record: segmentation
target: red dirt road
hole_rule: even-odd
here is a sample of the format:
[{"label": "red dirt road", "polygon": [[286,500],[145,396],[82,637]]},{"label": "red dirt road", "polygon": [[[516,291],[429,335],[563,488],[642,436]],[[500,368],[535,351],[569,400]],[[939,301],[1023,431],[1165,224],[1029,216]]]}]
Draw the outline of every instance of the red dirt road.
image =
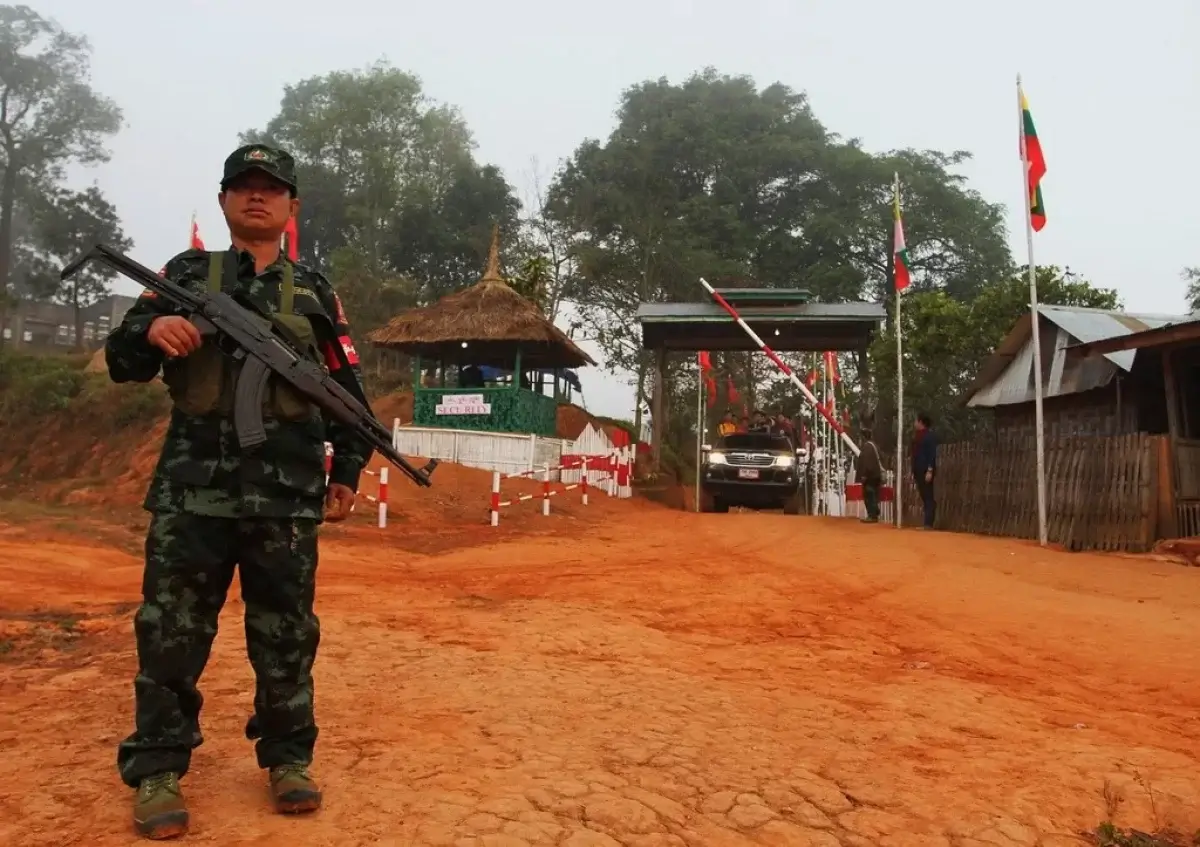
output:
[{"label": "red dirt road", "polygon": [[[778,515],[688,515],[641,503],[613,523],[570,538],[568,517],[540,537],[501,540],[480,526],[471,546],[428,554],[408,552],[364,526],[329,536],[324,547],[319,602],[323,634],[317,667],[320,738],[315,769],[328,791],[326,808],[310,819],[273,816],[242,729],[251,705],[252,679],[241,641],[240,604],[231,599],[203,686],[205,741],[184,784],[194,816],[190,842],[226,845],[436,845],[605,847],[778,845],[914,847],[1083,844],[1075,834],[1116,811],[1117,822],[1140,827],[1200,827],[1200,570],[1152,561],[1040,551],[1027,544]],[[129,610],[140,586],[134,534],[117,527],[100,543],[80,539],[101,527],[0,529],[0,694],[0,845],[130,845],[129,796],[114,773],[114,745],[129,730],[134,659]]]}]

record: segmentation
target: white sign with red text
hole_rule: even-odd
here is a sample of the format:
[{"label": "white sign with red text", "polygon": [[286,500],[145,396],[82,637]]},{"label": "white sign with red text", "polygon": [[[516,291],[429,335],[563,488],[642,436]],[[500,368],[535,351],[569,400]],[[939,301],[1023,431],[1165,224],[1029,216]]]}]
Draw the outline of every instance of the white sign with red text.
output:
[{"label": "white sign with red text", "polygon": [[484,395],[480,394],[450,394],[442,396],[441,401],[435,408],[436,415],[487,415],[491,413],[490,403],[485,402]]}]

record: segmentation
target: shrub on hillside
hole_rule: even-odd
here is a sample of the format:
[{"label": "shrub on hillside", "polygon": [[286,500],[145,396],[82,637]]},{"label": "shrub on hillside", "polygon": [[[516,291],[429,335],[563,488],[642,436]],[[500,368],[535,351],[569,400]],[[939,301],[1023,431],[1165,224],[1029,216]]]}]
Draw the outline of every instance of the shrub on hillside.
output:
[{"label": "shrub on hillside", "polygon": [[17,419],[25,420],[64,410],[81,392],[85,383],[83,368],[85,361],[79,357],[67,357],[47,355],[32,355],[0,350],[0,424],[5,424]]}]

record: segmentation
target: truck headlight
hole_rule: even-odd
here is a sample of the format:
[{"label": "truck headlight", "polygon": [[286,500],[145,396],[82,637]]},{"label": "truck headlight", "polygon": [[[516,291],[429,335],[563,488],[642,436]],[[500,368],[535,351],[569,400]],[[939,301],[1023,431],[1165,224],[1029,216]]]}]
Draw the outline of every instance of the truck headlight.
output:
[{"label": "truck headlight", "polygon": [[707,460],[709,464],[716,465],[721,465],[726,464],[726,458],[723,452],[713,451],[708,454]]},{"label": "truck headlight", "polygon": [[774,463],[775,467],[791,467],[795,465],[795,457],[788,455],[780,455],[775,458]]}]

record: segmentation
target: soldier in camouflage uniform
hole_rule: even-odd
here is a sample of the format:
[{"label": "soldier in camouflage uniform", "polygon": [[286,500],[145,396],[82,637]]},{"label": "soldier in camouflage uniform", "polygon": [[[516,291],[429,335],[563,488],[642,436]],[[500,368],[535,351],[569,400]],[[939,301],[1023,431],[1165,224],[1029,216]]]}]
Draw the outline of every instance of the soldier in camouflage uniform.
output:
[{"label": "soldier in camouflage uniform", "polygon": [[[143,601],[134,619],[139,668],[135,681],[136,731],[118,746],[118,766],[123,781],[136,791],[134,818],[137,831],[154,840],[186,833],[189,817],[178,782],[188,769],[192,750],[202,742],[199,721],[202,697],[197,690],[235,567],[240,569],[247,649],[256,676],[255,711],[246,735],[257,738],[256,754],[279,812],[315,811],[322,793],[308,773],[318,732],[314,717],[312,669],[319,641],[319,621],[313,610],[319,523],[346,518],[371,448],[283,384],[272,384],[263,412],[269,440],[248,454],[240,451],[232,421],[232,386],[239,368],[166,303],[147,290],[106,341],[106,361],[114,382],[149,382],[161,371],[174,405],[161,455],[143,507],[153,514],[146,539]],[[344,388],[366,405],[358,374],[358,361],[340,301],[326,278],[281,256],[281,233],[298,208],[295,162],[285,151],[251,144],[234,152],[226,161],[218,198],[231,232],[232,248],[218,254],[192,249],[171,259],[162,273],[187,288],[241,294],[293,334]],[[333,444],[334,457],[327,485],[324,466],[326,440]]]}]

